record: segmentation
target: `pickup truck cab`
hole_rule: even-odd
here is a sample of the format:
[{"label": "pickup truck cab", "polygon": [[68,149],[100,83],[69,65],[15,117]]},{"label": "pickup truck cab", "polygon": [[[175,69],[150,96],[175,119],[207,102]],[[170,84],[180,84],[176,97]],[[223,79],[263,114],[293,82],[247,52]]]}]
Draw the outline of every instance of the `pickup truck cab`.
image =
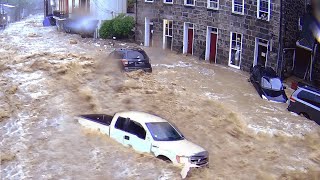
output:
[{"label": "pickup truck cab", "polygon": [[192,167],[202,167],[208,165],[208,152],[201,147],[187,140],[178,129],[167,121],[157,116],[141,112],[131,111],[126,112],[121,112],[117,113],[113,116],[102,114],[95,114],[81,115],[77,117],[79,123],[84,126],[91,129],[95,129],[124,145],[132,148],[139,152],[146,153],[150,153],[159,158],[164,160],[171,161],[172,163],[181,167],[187,166]]}]

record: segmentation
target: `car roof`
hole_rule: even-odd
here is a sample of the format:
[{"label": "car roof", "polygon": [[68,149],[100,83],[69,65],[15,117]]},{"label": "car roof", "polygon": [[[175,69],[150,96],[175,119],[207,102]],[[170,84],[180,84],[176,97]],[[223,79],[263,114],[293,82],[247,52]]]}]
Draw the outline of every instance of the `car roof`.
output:
[{"label": "car roof", "polygon": [[142,123],[159,122],[169,122],[164,119],[158,116],[143,112],[135,111],[124,111],[126,112],[122,112],[116,113],[120,116],[125,118],[129,118],[137,122]]},{"label": "car roof", "polygon": [[129,50],[136,51],[145,51],[141,48],[137,47],[134,47],[130,48],[118,48],[114,50],[117,51],[131,51]]}]

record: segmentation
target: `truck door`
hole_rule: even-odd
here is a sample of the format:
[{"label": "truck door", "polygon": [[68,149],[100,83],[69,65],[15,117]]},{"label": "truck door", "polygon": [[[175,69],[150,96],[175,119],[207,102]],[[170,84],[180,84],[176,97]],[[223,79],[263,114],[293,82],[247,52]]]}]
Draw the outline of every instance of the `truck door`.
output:
[{"label": "truck door", "polygon": [[127,118],[121,117],[119,116],[113,128],[110,129],[110,137],[114,139],[120,143],[126,146],[130,145],[129,144],[130,136],[126,131],[128,124],[129,126],[130,120]]},{"label": "truck door", "polygon": [[130,141],[129,139],[130,146],[132,146],[136,151],[143,152],[147,152],[149,153],[151,149],[151,140],[149,136],[147,135],[146,131],[142,126],[141,124],[135,121],[131,120],[130,121],[127,131],[130,135]]}]

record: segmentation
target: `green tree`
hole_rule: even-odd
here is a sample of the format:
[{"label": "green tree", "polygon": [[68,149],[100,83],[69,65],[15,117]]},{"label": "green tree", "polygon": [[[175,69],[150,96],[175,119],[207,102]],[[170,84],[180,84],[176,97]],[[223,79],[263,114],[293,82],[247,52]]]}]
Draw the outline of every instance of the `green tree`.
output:
[{"label": "green tree", "polygon": [[114,36],[118,38],[119,39],[123,38],[127,38],[134,26],[134,18],[130,16],[126,16],[125,14],[121,14],[114,18],[115,19],[105,21],[102,25],[99,31],[101,39],[102,38],[111,38]]}]

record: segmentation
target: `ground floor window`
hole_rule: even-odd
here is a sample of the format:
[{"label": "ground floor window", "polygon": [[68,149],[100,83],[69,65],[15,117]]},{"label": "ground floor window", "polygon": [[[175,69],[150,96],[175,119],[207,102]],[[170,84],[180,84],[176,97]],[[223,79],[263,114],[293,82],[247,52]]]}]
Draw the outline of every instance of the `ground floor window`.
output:
[{"label": "ground floor window", "polygon": [[242,44],[242,34],[233,32],[231,32],[230,43],[230,47],[229,62],[229,66],[234,67],[240,69],[241,60]]}]

